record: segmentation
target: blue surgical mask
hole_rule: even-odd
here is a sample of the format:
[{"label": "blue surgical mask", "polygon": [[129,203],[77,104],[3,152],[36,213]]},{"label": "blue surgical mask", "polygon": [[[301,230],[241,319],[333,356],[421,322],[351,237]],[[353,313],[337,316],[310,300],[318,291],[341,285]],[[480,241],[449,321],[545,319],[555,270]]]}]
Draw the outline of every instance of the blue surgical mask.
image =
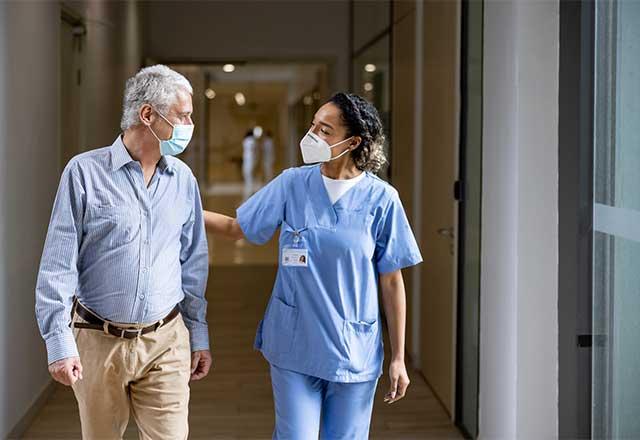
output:
[{"label": "blue surgical mask", "polygon": [[160,139],[149,125],[149,128],[152,133],[159,141],[161,155],[166,155],[175,156],[181,154],[186,148],[192,137],[194,129],[194,125],[172,124],[166,117],[156,110],[154,109],[173,129],[171,138],[167,140]]}]

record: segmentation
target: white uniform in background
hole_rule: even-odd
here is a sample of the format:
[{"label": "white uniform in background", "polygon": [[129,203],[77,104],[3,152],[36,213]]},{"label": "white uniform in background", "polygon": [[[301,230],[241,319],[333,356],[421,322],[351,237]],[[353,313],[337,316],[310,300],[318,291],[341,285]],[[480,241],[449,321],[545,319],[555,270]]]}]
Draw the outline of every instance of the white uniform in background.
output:
[{"label": "white uniform in background", "polygon": [[269,136],[265,136],[262,145],[262,150],[263,172],[266,185],[273,177],[273,168],[275,159],[274,154],[274,146],[273,139]]},{"label": "white uniform in background", "polygon": [[251,195],[253,191],[253,170],[255,162],[256,139],[252,136],[246,136],[243,141],[243,163],[242,167],[244,183],[244,192],[243,190],[244,200],[248,199]]}]

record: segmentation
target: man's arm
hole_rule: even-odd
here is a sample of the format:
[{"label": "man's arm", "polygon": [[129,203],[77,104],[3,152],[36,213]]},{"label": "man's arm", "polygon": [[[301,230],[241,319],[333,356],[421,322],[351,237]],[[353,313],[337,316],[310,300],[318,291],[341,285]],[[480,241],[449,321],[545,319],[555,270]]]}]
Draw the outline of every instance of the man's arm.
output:
[{"label": "man's arm", "polygon": [[192,209],[190,217],[183,227],[181,242],[182,287],[185,296],[180,305],[182,315],[190,334],[190,340],[192,355],[192,379],[196,380],[206,376],[212,361],[209,352],[209,340],[208,327],[206,319],[207,303],[205,296],[205,291],[208,275],[208,251],[201,199],[196,179],[192,177]]},{"label": "man's arm", "polygon": [[[82,239],[82,228],[86,199],[84,190],[77,175],[77,164],[71,161],[63,172],[53,208],[39,270],[36,287],[36,316],[40,332],[46,344],[49,366],[57,362],[56,368],[50,369],[55,379],[63,383],[69,369],[75,374],[76,380],[80,375],[79,356],[72,331],[69,326],[72,301],[78,282],[77,262],[79,249]],[[58,362],[66,359],[77,359],[72,362]]]}]

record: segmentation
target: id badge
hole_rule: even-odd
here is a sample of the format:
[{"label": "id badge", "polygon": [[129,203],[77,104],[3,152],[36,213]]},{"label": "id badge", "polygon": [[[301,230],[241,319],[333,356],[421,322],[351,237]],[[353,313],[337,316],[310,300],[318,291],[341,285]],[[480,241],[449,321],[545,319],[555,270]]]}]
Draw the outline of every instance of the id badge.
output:
[{"label": "id badge", "polygon": [[284,248],[282,251],[282,265],[290,267],[308,267],[308,250],[301,248]]}]

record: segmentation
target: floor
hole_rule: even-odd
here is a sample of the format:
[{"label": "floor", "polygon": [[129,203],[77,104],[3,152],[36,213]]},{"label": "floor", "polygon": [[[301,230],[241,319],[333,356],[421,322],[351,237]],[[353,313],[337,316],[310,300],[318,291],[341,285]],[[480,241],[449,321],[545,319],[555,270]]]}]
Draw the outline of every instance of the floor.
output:
[{"label": "floor", "polygon": [[[275,275],[277,250],[276,240],[259,248],[244,242],[235,243],[210,237],[211,269],[207,292],[209,303],[208,314],[215,367],[206,379],[193,384],[190,405],[190,439],[270,439],[273,427],[273,409],[270,383],[267,365],[260,354],[252,349],[256,326],[264,311]],[[410,373],[412,383],[406,398],[390,406],[382,402],[388,386],[386,375],[381,378],[374,406],[371,434],[371,439],[458,439],[462,438],[422,378],[415,371]],[[75,399],[69,388],[58,386],[50,400],[38,415],[23,438],[28,439],[80,439],[80,426]],[[205,196],[205,207],[231,215],[241,200],[237,194],[223,192],[224,195]],[[135,426],[131,421],[124,438],[129,439],[138,438]]]}]

